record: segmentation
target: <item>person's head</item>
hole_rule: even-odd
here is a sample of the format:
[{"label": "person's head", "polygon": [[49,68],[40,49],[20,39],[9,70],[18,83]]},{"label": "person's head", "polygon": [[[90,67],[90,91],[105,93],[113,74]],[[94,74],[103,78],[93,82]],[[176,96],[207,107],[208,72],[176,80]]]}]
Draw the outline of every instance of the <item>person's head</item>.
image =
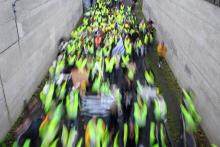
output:
[{"label": "person's head", "polygon": [[161,45],[164,46],[164,41],[163,42],[162,40]]},{"label": "person's head", "polygon": [[148,22],[151,26],[153,23],[153,22],[150,18]]},{"label": "person's head", "polygon": [[97,117],[95,114],[93,117],[92,115],[92,119],[96,124]]}]

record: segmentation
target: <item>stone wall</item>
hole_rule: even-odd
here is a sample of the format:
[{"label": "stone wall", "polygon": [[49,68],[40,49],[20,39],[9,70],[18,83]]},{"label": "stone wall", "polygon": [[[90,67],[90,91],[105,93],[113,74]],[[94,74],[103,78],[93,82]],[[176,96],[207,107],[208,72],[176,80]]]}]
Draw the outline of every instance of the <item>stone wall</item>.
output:
[{"label": "stone wall", "polygon": [[159,41],[164,40],[166,45],[168,46],[168,51],[167,60],[180,85],[181,86],[186,88],[191,87],[197,95],[196,106],[202,117],[202,126],[208,137],[211,142],[220,145],[220,68],[220,8],[206,1],[202,0],[143,0],[143,11],[146,18],[147,19],[151,18],[155,22],[155,26],[157,30],[158,39]]},{"label": "stone wall", "polygon": [[47,73],[49,67],[57,53],[57,43],[61,37],[68,37],[82,15],[82,0],[0,0],[0,110],[0,138],[1,140],[16,120],[23,109],[24,101],[30,99],[35,90]]}]

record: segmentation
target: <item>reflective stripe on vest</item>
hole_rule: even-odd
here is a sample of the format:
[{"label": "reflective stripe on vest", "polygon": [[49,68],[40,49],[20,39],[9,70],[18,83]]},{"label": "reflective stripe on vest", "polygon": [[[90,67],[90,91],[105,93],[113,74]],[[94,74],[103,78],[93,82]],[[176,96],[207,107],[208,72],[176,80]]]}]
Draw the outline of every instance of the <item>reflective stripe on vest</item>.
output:
[{"label": "reflective stripe on vest", "polygon": [[59,98],[62,99],[64,98],[66,90],[67,81],[65,80],[66,81],[62,84],[60,93]]},{"label": "reflective stripe on vest", "polygon": [[165,139],[164,132],[164,128],[162,123],[160,126],[160,139],[162,147],[166,147]]},{"label": "reflective stripe on vest", "polygon": [[108,147],[109,139],[109,133],[107,128],[106,127],[104,134],[103,140],[102,143],[102,147]]},{"label": "reflective stripe on vest", "polygon": [[55,69],[53,65],[51,66],[50,66],[49,70],[49,74],[52,79],[54,78],[54,75]]},{"label": "reflective stripe on vest", "polygon": [[55,83],[51,83],[53,84],[50,84],[50,87],[47,95],[46,98],[44,106],[45,106],[44,109],[45,107],[45,112],[48,112],[51,106],[51,104],[53,97],[55,87]]},{"label": "reflective stripe on vest", "polygon": [[118,138],[119,132],[117,132],[116,137],[115,135],[113,147],[118,147]]},{"label": "reflective stripe on vest", "polygon": [[66,100],[66,104],[67,114],[70,119],[76,119],[78,113],[79,97],[79,91],[77,90],[73,90],[68,96],[67,94]]},{"label": "reflective stripe on vest", "polygon": [[155,124],[156,123],[152,122],[150,124],[150,144],[152,147],[155,143]]},{"label": "reflective stripe on vest", "polygon": [[69,66],[73,65],[76,57],[75,55],[73,56],[68,56],[68,59],[67,57],[68,64]]},{"label": "reflective stripe on vest", "polygon": [[124,123],[124,132],[123,139],[124,147],[126,147],[127,143],[128,133],[128,124],[126,123]]},{"label": "reflective stripe on vest", "polygon": [[101,76],[99,74],[98,78],[96,78],[95,82],[93,84],[92,91],[95,92],[99,92],[101,84]]},{"label": "reflective stripe on vest", "polygon": [[159,104],[158,100],[155,99],[154,104],[155,104],[154,107],[154,114],[157,121],[159,121],[161,118],[161,116]]},{"label": "reflective stripe on vest", "polygon": [[129,55],[125,56],[122,56],[123,66],[127,66],[129,62]]},{"label": "reflective stripe on vest", "polygon": [[76,146],[77,147],[82,147],[83,139],[82,137],[81,137]]},{"label": "reflective stripe on vest", "polygon": [[144,38],[144,42],[146,46],[148,44],[148,40],[149,40],[147,33]]},{"label": "reflective stripe on vest", "polygon": [[67,127],[64,125],[63,124],[62,132],[61,141],[63,146],[67,146],[68,138],[69,134],[68,133]]},{"label": "reflective stripe on vest", "polygon": [[134,79],[135,69],[129,68],[128,71],[128,76],[129,80],[133,80]]},{"label": "reflective stripe on vest", "polygon": [[149,38],[151,45],[153,42],[153,38],[152,34],[150,34]]},{"label": "reflective stripe on vest", "polygon": [[135,122],[135,141],[136,145],[138,145],[139,139],[139,128],[137,124]]},{"label": "reflective stripe on vest", "polygon": [[110,89],[108,83],[104,82],[105,83],[102,83],[101,87],[101,91],[104,95],[108,95],[110,93]]},{"label": "reflective stripe on vest", "polygon": [[23,145],[23,147],[30,147],[31,141],[30,139],[26,139]]},{"label": "reflective stripe on vest", "polygon": [[72,147],[74,142],[75,142],[77,136],[77,132],[75,128],[71,128],[71,131],[70,129],[68,140],[67,147]]},{"label": "reflective stripe on vest", "polygon": [[147,72],[149,71],[145,71],[145,77],[146,81],[150,84],[154,84],[154,76],[152,72],[151,71]]},{"label": "reflective stripe on vest", "polygon": [[57,147],[58,139],[55,140],[55,142],[54,140],[50,146],[51,147]]},{"label": "reflective stripe on vest", "polygon": [[185,122],[186,126],[186,130],[189,132],[194,132],[196,129],[197,125],[194,121],[192,117],[189,112],[185,109],[185,108],[182,104],[180,105],[181,111],[182,112]]}]

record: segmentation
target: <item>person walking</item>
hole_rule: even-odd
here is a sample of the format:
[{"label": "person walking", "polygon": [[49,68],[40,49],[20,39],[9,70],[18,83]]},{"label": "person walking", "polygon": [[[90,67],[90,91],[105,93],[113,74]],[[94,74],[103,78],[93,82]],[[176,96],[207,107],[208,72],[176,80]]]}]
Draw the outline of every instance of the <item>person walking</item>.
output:
[{"label": "person walking", "polygon": [[135,6],[138,0],[132,0],[132,7],[131,5],[132,12],[135,8]]},{"label": "person walking", "polygon": [[114,6],[114,7],[118,7],[119,1],[120,0],[113,0]]},{"label": "person walking", "polygon": [[159,57],[158,67],[161,68],[161,65],[163,61],[166,56],[167,51],[167,47],[165,46],[163,40],[162,42],[158,44],[157,48],[157,52]]},{"label": "person walking", "polygon": [[94,6],[96,2],[96,0],[90,0],[90,7]]}]

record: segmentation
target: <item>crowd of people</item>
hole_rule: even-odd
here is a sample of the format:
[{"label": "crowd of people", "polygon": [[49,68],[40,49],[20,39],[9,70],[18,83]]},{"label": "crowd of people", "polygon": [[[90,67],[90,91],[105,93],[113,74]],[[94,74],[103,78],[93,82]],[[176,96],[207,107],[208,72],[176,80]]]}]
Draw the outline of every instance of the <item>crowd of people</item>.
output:
[{"label": "crowd of people", "polygon": [[[137,2],[137,0],[107,0],[108,2],[113,4],[114,6],[118,6],[122,3],[125,3],[126,1],[131,4],[131,9],[134,9]],[[94,6],[96,4],[96,0],[83,0],[84,4],[84,8],[88,8]]]},{"label": "crowd of people", "polygon": [[[81,24],[71,33],[71,39],[68,41],[63,41],[58,56],[49,69],[49,78],[40,94],[40,100],[45,114],[41,119],[38,130],[36,143],[36,136],[34,138],[27,137],[21,142],[15,142],[14,146],[21,144],[25,147],[39,146],[44,147],[54,147],[59,146],[68,147],[77,146],[95,147],[142,146],[161,147],[172,146],[165,127],[167,111],[167,105],[159,89],[155,85],[155,76],[153,72],[150,68],[143,65],[145,58],[153,51],[156,38],[155,31],[152,20],[146,21],[137,22],[136,18],[132,13],[131,7],[125,7],[123,3],[117,4],[107,0],[97,0],[95,4],[84,13],[84,17]],[[115,100],[109,112],[108,119],[95,115],[82,124],[80,113],[81,107],[81,100],[86,95],[113,95]],[[187,91],[184,91],[184,103],[180,106],[183,113],[183,118],[186,122],[187,127],[187,131],[194,131],[201,120],[193,104],[193,100]],[[160,56],[159,67],[161,66],[161,62],[166,53],[166,49],[163,43],[157,49]],[[155,92],[154,97],[146,98],[144,92],[146,87]],[[80,129],[79,125],[84,126]]]}]

